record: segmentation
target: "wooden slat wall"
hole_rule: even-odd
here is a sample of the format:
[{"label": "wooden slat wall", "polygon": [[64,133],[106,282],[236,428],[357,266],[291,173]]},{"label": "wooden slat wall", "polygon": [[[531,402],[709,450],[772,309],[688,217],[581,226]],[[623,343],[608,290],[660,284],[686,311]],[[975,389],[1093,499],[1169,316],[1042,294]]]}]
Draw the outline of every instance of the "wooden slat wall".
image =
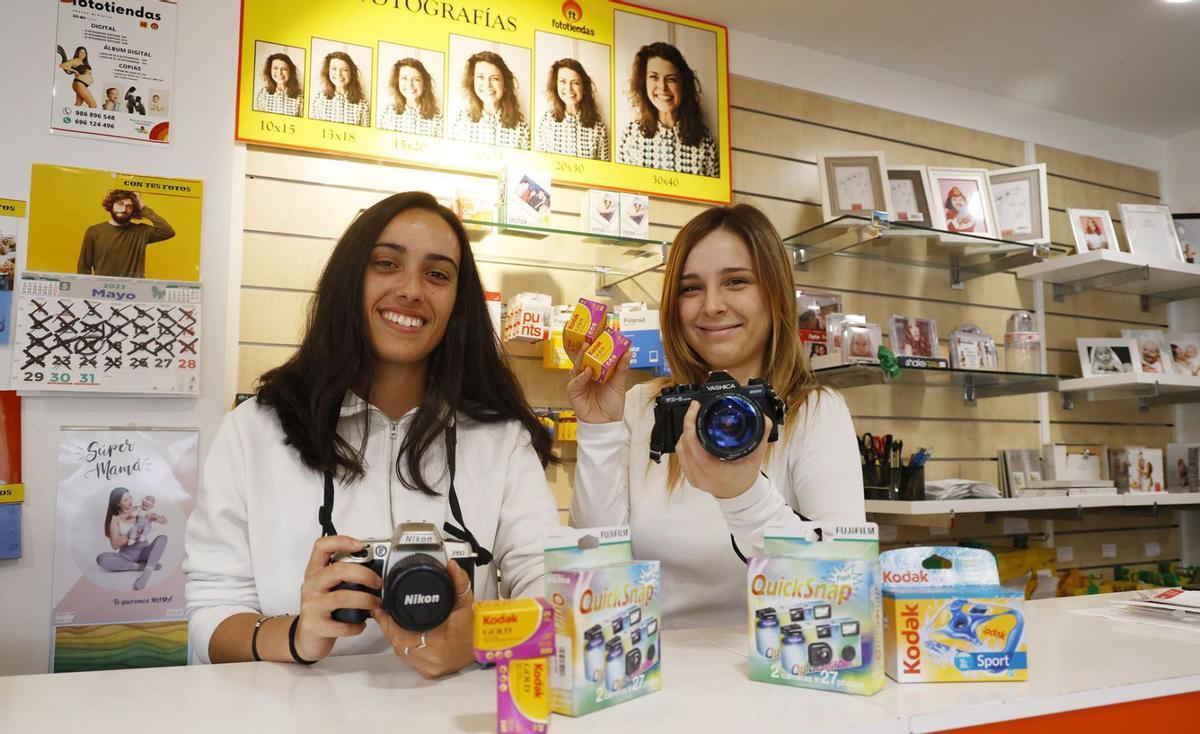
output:
[{"label": "wooden slat wall", "polygon": [[[403,167],[252,148],[247,157],[245,244],[239,347],[239,391],[250,391],[255,377],[286,358],[299,340],[311,290],[331,248],[353,214],[393,191],[443,186],[446,175]],[[735,76],[731,84],[734,200],[761,207],[784,236],[821,223],[821,211],[815,157],[823,150],[884,150],[890,163],[997,168],[1025,163],[1025,143],[1016,140]],[[858,429],[902,434],[908,446],[934,446],[936,459],[929,467],[930,478],[957,476],[996,481],[996,448],[1034,448],[1039,440],[1035,396],[989,399],[967,408],[953,391],[876,387],[845,391]],[[846,311],[863,313],[882,325],[893,312],[936,318],[943,338],[961,324],[972,323],[1000,338],[1012,310],[1033,308],[1032,284],[1003,273],[969,281],[964,290],[951,289],[946,271],[847,257],[826,257],[795,275],[798,285],[842,294]],[[621,266],[631,253],[627,249],[572,240],[493,237],[474,245],[486,285],[507,295],[524,289],[550,293],[557,304],[595,293],[595,265]],[[1065,212],[1069,208],[1109,208],[1120,227],[1118,202],[1158,202],[1158,173],[1038,146],[1036,159],[1048,163],[1052,240],[1065,248],[1073,242]],[[1090,293],[1056,303],[1047,295],[1048,371],[1077,374],[1076,336],[1118,336],[1122,328],[1167,328],[1164,304],[1143,312],[1136,296]],[[1052,434],[1056,441],[1163,446],[1172,439],[1172,413],[1164,406],[1141,414],[1128,402],[1082,403],[1073,411],[1063,411],[1052,396]],[[509,348],[513,363],[533,405],[565,407],[565,373],[543,370],[539,349],[522,345]],[[667,239],[703,206],[697,204],[658,199],[652,205],[652,236]],[[654,272],[623,284],[611,302],[659,299],[661,275]],[[553,224],[572,230],[578,221],[580,190],[556,187]],[[1136,532],[1160,535],[1165,557],[1179,557],[1176,515],[1168,514]],[[548,473],[561,508],[569,503],[573,452],[568,447],[564,466]],[[1082,531],[1081,547],[1097,546],[1113,526]],[[1117,560],[1132,563],[1146,560],[1131,551]]]}]

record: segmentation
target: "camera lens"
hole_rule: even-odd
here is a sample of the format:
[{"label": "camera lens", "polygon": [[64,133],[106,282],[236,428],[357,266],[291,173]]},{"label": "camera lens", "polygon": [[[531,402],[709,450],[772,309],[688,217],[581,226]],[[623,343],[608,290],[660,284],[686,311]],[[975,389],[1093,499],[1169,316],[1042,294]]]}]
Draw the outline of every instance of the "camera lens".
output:
[{"label": "camera lens", "polygon": [[405,629],[421,632],[434,629],[447,619],[453,607],[455,596],[453,582],[447,570],[436,558],[424,553],[415,553],[406,557],[390,571],[384,581],[384,607],[396,623]]},{"label": "camera lens", "polygon": [[819,642],[811,645],[808,651],[810,664],[816,666],[825,665],[831,662],[833,655],[832,647],[826,643]]},{"label": "camera lens", "polygon": [[763,438],[764,422],[761,412],[752,401],[739,395],[729,394],[720,397],[705,405],[696,419],[700,443],[713,455],[726,460],[736,459],[751,453],[759,444]]}]

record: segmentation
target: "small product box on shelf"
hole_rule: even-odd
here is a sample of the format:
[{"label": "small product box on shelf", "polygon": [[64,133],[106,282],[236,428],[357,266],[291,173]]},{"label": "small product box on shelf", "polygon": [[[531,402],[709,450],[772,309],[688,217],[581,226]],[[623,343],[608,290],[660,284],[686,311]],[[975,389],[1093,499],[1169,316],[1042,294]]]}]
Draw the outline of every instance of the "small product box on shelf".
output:
[{"label": "small product box on shelf", "polygon": [[546,338],[549,326],[551,307],[551,297],[547,294],[522,292],[515,294],[509,302],[504,315],[503,334],[503,341],[516,341],[539,342]]},{"label": "small product box on shelf", "polygon": [[564,329],[569,323],[572,317],[572,307],[568,305],[556,305],[552,307],[547,337],[543,343],[543,367],[550,369],[557,369],[570,370],[573,364],[564,344]]},{"label": "small product box on shelf", "polygon": [[539,227],[546,227],[550,225],[551,205],[551,178],[548,171],[519,168],[508,168],[506,174],[505,223],[512,225],[521,225]]},{"label": "small product box on shelf", "polygon": [[626,303],[621,305],[618,311],[618,323],[620,331],[630,342],[631,358],[630,367],[634,369],[649,369],[661,374],[665,371],[665,358],[659,323],[660,310],[647,308],[644,303]]},{"label": "small product box on shelf", "polygon": [[473,642],[476,660],[482,663],[496,663],[497,697],[497,733],[546,732],[550,713],[549,658],[554,653],[554,616],[552,606],[542,597],[475,602],[473,613]]},{"label": "small product box on shelf", "polygon": [[453,210],[463,221],[490,222],[498,221],[503,198],[503,181],[494,178],[464,178],[457,188]]},{"label": "small product box on shelf", "polygon": [[584,298],[580,298],[572,311],[568,320],[562,330],[562,344],[569,354],[579,350],[585,343],[592,342],[606,325],[607,305]]},{"label": "small product box on shelf", "polygon": [[883,688],[884,680],[882,649],[881,584],[878,559],[878,528],[872,523],[842,525],[794,522],[770,525],[766,530],[764,556],[751,558],[748,563],[748,614],[750,678],[756,681],[869,695]]},{"label": "small product box on shelf", "polygon": [[620,197],[620,236],[630,238],[649,239],[649,196],[641,194],[622,193]]},{"label": "small product box on shelf", "polygon": [[620,195],[616,192],[594,189],[590,189],[585,192],[581,214],[581,230],[587,233],[604,236],[617,236],[621,235],[620,216]]},{"label": "small product box on shelf", "polygon": [[492,291],[485,291],[485,298],[487,310],[493,326],[493,328],[498,339],[501,337],[502,331],[503,306],[502,295],[500,292]]},{"label": "small product box on shelf", "polygon": [[555,652],[551,672],[551,710],[558,713],[576,717],[615,705],[661,689],[660,572],[659,561],[633,561],[628,527],[577,529],[563,527],[547,534],[545,559],[547,593],[555,609]]},{"label": "small product box on shelf", "polygon": [[886,551],[880,555],[884,586],[883,593],[886,635],[884,641],[887,675],[898,682],[951,682],[1022,681],[1028,678],[1027,646],[1024,631],[1023,592],[1000,585],[995,557],[987,550],[961,547],[913,547]]},{"label": "small product box on shelf", "polygon": [[630,346],[630,340],[615,329],[606,328],[597,338],[584,354],[583,361],[585,368],[591,371],[593,380],[603,382],[607,381],[618,363]]}]

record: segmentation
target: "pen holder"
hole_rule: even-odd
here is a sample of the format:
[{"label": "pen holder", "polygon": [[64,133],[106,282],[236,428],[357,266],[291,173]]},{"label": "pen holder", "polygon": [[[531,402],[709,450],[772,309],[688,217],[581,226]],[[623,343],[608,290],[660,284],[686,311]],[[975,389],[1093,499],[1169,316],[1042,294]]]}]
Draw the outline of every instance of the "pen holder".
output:
[{"label": "pen holder", "polygon": [[862,464],[864,492],[865,499],[877,499],[892,500],[897,498],[897,489],[893,477],[894,472],[884,465],[874,464]]},{"label": "pen holder", "polygon": [[899,499],[909,501],[921,501],[926,500],[924,466],[915,466],[911,465],[900,467],[899,474],[898,491]]}]

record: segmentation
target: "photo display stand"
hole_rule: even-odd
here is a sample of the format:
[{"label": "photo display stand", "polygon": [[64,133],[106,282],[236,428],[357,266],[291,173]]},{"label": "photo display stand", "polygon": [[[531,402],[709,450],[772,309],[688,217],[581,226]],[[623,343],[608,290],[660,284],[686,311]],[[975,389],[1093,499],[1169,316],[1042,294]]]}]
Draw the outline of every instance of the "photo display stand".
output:
[{"label": "photo display stand", "polygon": [[201,286],[197,283],[57,274],[25,273],[18,284],[13,355],[13,388],[20,391],[51,391],[84,394],[123,394],[147,396],[198,396],[201,347]]}]

